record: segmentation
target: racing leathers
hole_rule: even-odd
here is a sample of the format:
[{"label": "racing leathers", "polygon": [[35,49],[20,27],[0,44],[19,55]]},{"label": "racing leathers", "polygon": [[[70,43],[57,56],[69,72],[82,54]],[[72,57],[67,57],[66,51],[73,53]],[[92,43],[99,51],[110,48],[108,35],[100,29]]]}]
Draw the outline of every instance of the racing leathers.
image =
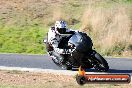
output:
[{"label": "racing leathers", "polygon": [[[72,49],[67,49],[63,47],[64,48],[60,48],[59,45],[60,43],[64,43],[62,42],[61,42],[63,38],[68,37],[71,35],[72,35],[76,32],[69,29],[67,29],[65,34],[59,34],[55,31],[55,27],[51,27],[49,30],[48,35],[48,43],[52,45],[53,49],[54,50],[50,52],[52,52],[51,56],[55,56],[53,57],[56,58],[58,60],[58,64],[59,63],[63,62],[63,58],[64,59],[62,54],[70,53],[74,50]],[[69,35],[64,35],[67,34]]]}]

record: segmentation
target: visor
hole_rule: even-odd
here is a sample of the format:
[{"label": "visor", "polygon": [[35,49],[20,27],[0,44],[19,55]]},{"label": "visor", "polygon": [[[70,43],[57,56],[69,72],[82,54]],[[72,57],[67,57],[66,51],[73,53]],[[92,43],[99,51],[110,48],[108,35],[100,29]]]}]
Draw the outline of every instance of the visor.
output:
[{"label": "visor", "polygon": [[57,31],[61,34],[65,34],[66,32],[66,28],[57,28]]}]

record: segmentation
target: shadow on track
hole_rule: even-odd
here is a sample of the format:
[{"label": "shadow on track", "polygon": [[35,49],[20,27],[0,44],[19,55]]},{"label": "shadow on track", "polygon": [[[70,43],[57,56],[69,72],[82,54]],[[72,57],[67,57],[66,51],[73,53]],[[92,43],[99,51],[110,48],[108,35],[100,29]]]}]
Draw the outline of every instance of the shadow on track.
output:
[{"label": "shadow on track", "polygon": [[109,69],[108,73],[132,73],[132,70],[125,70],[113,69]]},{"label": "shadow on track", "polygon": [[[127,73],[131,73],[132,75],[132,70],[126,70],[114,69],[109,69],[109,71],[105,73],[122,73],[126,74]],[[94,69],[87,69],[84,71],[89,72],[99,72]]]}]

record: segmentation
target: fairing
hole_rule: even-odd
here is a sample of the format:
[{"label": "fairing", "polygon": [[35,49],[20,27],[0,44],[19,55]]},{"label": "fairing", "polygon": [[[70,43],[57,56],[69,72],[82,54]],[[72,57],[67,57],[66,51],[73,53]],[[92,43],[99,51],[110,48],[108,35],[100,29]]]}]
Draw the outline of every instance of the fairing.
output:
[{"label": "fairing", "polygon": [[68,42],[71,44],[73,44],[76,48],[77,51],[82,52],[86,52],[92,49],[93,44],[91,38],[87,36],[87,34],[80,32],[75,33],[71,38],[70,38]]}]

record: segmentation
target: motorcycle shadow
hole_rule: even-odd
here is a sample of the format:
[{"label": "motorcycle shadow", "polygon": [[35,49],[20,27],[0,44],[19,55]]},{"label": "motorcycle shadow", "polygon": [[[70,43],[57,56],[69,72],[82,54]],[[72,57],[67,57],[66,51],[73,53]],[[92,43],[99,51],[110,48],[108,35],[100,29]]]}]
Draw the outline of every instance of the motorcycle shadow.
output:
[{"label": "motorcycle shadow", "polygon": [[[130,70],[127,70],[123,69],[125,70],[119,69],[109,69],[108,72],[104,72],[107,73],[124,73],[122,74],[131,73],[132,75],[132,70],[128,69]],[[94,69],[85,69],[86,72],[100,72]]]},{"label": "motorcycle shadow", "polygon": [[128,73],[132,73],[132,70],[128,69],[130,70],[127,70],[123,69],[125,70],[115,69],[109,69],[108,73],[125,73],[123,74]]}]

